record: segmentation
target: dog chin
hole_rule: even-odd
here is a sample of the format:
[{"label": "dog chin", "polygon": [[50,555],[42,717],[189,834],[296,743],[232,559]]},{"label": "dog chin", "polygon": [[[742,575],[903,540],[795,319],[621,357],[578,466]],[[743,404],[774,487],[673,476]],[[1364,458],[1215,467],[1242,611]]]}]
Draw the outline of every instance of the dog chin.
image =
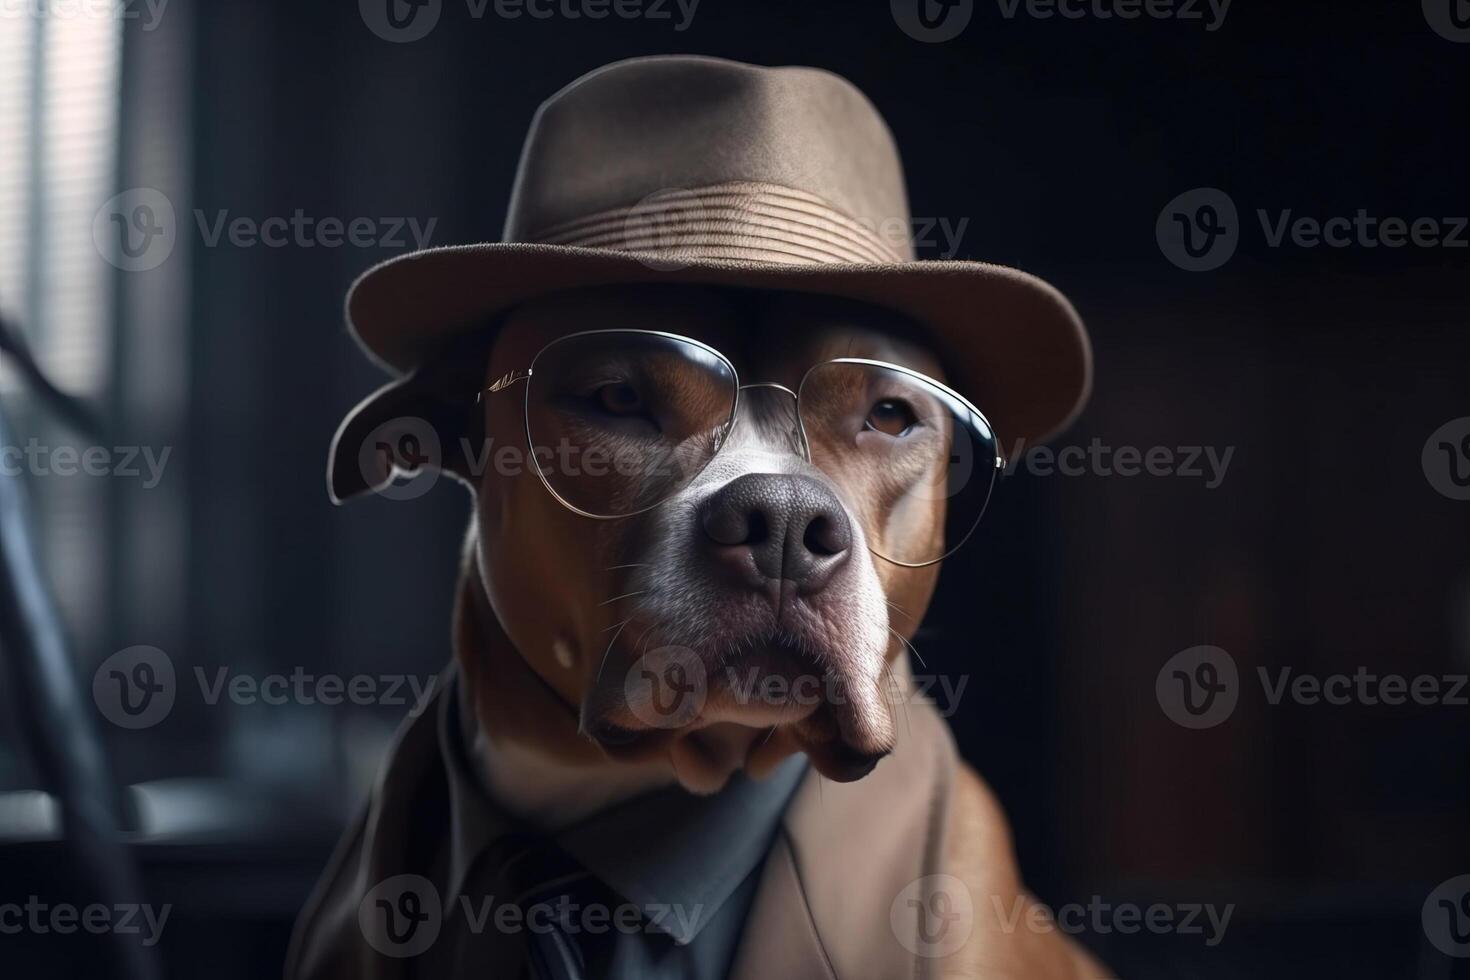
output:
[{"label": "dog chin", "polygon": [[[737,771],[745,770],[756,776],[756,771],[750,764],[751,757],[771,730],[762,730],[725,721],[672,738],[668,748],[668,759],[677,780],[687,791],[703,795],[719,791]],[[768,770],[757,775],[768,774]]]},{"label": "dog chin", "polygon": [[688,792],[706,796],[720,791],[734,774],[742,771],[754,779],[765,779],[784,759],[803,751],[820,774],[835,782],[851,782],[866,776],[891,749],[865,750],[846,743],[832,720],[815,720],[827,712],[818,710],[806,722],[759,728],[728,721],[672,732],[652,730],[631,731],[603,725],[596,741],[610,757],[631,763],[642,762],[664,756],[677,782]]},{"label": "dog chin", "polygon": [[895,735],[891,707],[880,682],[847,677],[821,667],[821,659],[776,642],[747,648],[736,665],[710,670],[688,663],[690,670],[703,670],[708,686],[696,715],[657,720],[645,704],[631,705],[622,691],[606,691],[582,704],[582,731],[613,759],[638,763],[661,757],[666,758],[678,782],[688,791],[703,794],[719,791],[738,770],[761,779],[792,754],[804,751],[822,776],[841,783],[865,777],[893,747]]}]

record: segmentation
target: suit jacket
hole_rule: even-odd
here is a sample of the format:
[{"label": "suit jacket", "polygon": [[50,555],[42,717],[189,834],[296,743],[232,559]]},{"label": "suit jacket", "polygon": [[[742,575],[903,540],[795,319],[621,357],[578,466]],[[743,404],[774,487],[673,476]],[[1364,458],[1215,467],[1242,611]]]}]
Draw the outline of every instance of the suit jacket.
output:
[{"label": "suit jacket", "polygon": [[[939,873],[958,761],[949,730],[930,704],[912,698],[900,707],[898,747],[867,778],[848,784],[831,783],[809,769],[792,796],[762,866],[729,973],[731,980],[766,980],[771,977],[886,980],[935,976],[937,959],[928,898]],[[385,881],[423,881],[425,892],[443,893],[455,867],[454,789],[439,720],[455,690],[453,668],[427,705],[403,725],[364,812],[345,836],[297,924],[286,968],[287,980],[405,980],[416,977],[486,976],[485,957],[475,948],[478,937],[430,940],[426,948],[388,943],[364,913]]]}]

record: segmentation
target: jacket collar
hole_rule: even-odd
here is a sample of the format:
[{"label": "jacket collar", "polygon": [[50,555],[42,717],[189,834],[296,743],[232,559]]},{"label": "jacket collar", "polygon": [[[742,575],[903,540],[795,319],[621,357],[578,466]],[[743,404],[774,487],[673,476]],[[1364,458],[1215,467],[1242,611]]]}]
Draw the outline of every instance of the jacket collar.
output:
[{"label": "jacket collar", "polygon": [[[766,858],[787,805],[808,768],[804,758],[787,759],[769,778],[757,781],[738,774],[719,794],[697,797],[676,786],[644,794],[577,823],[553,836],[553,842],[628,902],[644,909],[663,907],[678,912],[649,923],[683,945],[693,941],[704,926]],[[449,789],[450,847],[446,902],[457,901],[477,857],[496,839],[521,828],[485,792],[467,753],[469,713],[457,678],[439,703],[438,734]]]},{"label": "jacket collar", "polygon": [[[894,753],[858,783],[832,784],[807,768],[784,813],[763,866],[729,975],[732,980],[761,980],[773,976],[836,977],[847,980],[926,976],[940,961],[917,957],[916,921],[893,909],[901,894],[919,878],[939,873],[958,756],[947,727],[930,705],[910,699]],[[464,766],[463,739],[443,739],[446,724],[455,719],[446,704],[458,700],[453,668],[434,696],[438,702],[407,724],[391,754],[366,819],[361,847],[339,852],[328,877],[344,859],[356,865],[346,894],[323,910],[321,897],[313,900],[312,927],[329,934],[318,942],[339,943],[366,956],[354,913],[367,890],[390,875],[416,870],[406,856],[410,841],[424,838],[423,814],[441,802],[450,810],[450,843],[458,869],[488,841],[495,820],[509,822],[489,802]],[[362,976],[399,976],[412,961],[378,958]],[[907,674],[903,662],[893,665],[896,676]]]}]

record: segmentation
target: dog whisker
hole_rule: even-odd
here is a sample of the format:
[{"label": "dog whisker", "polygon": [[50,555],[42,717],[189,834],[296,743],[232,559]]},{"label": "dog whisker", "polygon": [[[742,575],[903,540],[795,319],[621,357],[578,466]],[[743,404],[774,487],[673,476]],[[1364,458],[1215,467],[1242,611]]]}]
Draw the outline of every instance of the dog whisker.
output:
[{"label": "dog whisker", "polygon": [[636,562],[634,563],[630,563],[611,566],[607,567],[604,571],[609,571],[623,569],[638,567],[647,567],[652,563],[646,563]]},{"label": "dog whisker", "polygon": [[654,630],[658,624],[656,623],[649,626],[642,635],[639,640],[637,651],[637,657],[641,660],[647,641],[652,635]]},{"label": "dog whisker", "polygon": [[927,665],[913,644],[891,627],[888,627],[889,631],[901,641],[913,654],[918,661],[921,667],[927,670]]},{"label": "dog whisker", "polygon": [[645,594],[649,591],[645,589],[632,592],[611,598],[598,605],[607,605],[618,601],[624,599]]},{"label": "dog whisker", "polygon": [[902,704],[905,721],[906,730],[912,735],[907,702],[907,692],[900,689],[888,663],[886,658],[882,666],[883,674],[892,690],[900,694],[900,703]]},{"label": "dog whisker", "polygon": [[772,726],[760,743],[761,746],[765,745],[770,739],[780,725],[785,724],[785,717],[788,708],[796,703],[788,697],[787,701],[782,707],[782,714],[777,723]]},{"label": "dog whisker", "polygon": [[606,649],[603,657],[599,665],[596,681],[600,681],[601,676],[612,647],[615,643],[621,633],[623,628],[631,621],[631,618],[617,625],[617,631],[613,636]]},{"label": "dog whisker", "polygon": [[908,619],[912,622],[913,616],[897,604],[885,598],[885,602],[888,606]]},{"label": "dog whisker", "polygon": [[762,747],[767,743],[774,734],[776,730],[782,722],[778,721],[779,722],[771,726],[766,735],[761,741],[757,747]]}]

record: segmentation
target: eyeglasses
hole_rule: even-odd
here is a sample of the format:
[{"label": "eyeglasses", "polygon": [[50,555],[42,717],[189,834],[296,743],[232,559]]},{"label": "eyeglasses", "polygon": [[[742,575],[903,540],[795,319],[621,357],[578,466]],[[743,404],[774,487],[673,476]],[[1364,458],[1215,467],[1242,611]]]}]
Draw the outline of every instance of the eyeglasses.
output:
[{"label": "eyeglasses", "polygon": [[[973,404],[944,384],[901,365],[860,358],[840,358],[817,363],[806,372],[795,391],[773,383],[742,384],[731,361],[710,345],[671,333],[632,329],[603,329],[570,334],[546,344],[524,370],[512,370],[480,393],[481,400],[524,380],[526,437],[542,483],[561,504],[581,516],[603,520],[631,517],[659,506],[690,484],[727,444],[736,423],[742,393],[756,388],[781,391],[795,400],[792,448],[830,479],[852,514],[861,522],[870,550],[885,561],[909,567],[931,566],[954,552],[970,537],[985,511],[1002,461],[991,424]],[[938,506],[946,513],[943,523],[933,520]]]}]

